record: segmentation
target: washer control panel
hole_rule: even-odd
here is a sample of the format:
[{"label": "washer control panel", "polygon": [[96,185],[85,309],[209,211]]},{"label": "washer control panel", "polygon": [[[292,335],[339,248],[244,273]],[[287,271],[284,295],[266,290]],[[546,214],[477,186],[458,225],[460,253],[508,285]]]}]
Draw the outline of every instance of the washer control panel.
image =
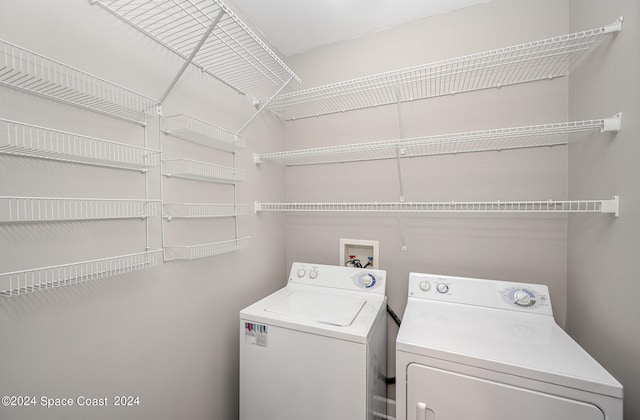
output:
[{"label": "washer control panel", "polygon": [[503,281],[417,273],[410,273],[408,294],[410,298],[418,298],[471,305],[530,312],[552,315],[548,289],[545,285],[534,284],[514,283]]},{"label": "washer control panel", "polygon": [[289,278],[289,282],[344,289],[355,290],[379,293],[385,294],[386,272],[383,270],[325,265],[304,263],[293,263],[291,269]]}]

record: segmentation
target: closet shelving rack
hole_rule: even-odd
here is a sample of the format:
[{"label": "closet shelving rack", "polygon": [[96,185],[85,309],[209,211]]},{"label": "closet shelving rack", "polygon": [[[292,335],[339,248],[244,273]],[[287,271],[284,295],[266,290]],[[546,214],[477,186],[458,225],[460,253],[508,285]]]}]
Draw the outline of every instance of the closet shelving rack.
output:
[{"label": "closet shelving rack", "polygon": [[18,223],[137,218],[144,219],[146,224],[146,243],[144,252],[53,266],[4,273],[0,273],[0,296],[15,296],[108,277],[156,266],[160,251],[149,246],[149,217],[158,215],[160,202],[148,198],[148,169],[157,165],[160,160],[160,152],[146,147],[147,118],[156,111],[156,101],[121,86],[0,39],[0,86],[17,89],[41,97],[139,125],[144,129],[145,148],[0,118],[0,153],[25,157],[47,159],[73,163],[139,171],[144,174],[145,199],[127,199],[0,196],[0,223]]},{"label": "closet shelving rack", "polygon": [[161,250],[151,249],[144,252],[74,263],[13,272],[0,274],[0,295],[10,297],[35,292],[53,289],[58,287],[76,284],[115,276],[157,266]]},{"label": "closet shelving rack", "polygon": [[25,91],[30,93],[113,117],[141,124],[146,124],[146,119],[155,109],[156,102],[152,99],[98,77],[51,59],[8,42],[0,40],[0,84]]},{"label": "closet shelving rack", "polygon": [[613,23],[603,27],[461,57],[402,69],[278,95],[273,98],[266,98],[256,102],[286,120],[292,120],[435,97],[523,83],[565,76],[590,52],[605,38],[620,31],[622,27],[622,17]]},{"label": "closet shelving rack", "polygon": [[491,151],[564,145],[569,143],[569,134],[594,131],[607,132],[615,132],[620,131],[622,112],[612,117],[603,119],[507,128],[451,134],[343,145],[260,154],[254,154],[254,160],[256,164],[267,161],[271,161],[288,166],[400,158]]},{"label": "closet shelving rack", "polygon": [[181,139],[199,144],[207,147],[230,152],[235,151],[239,148],[245,148],[247,143],[247,139],[228,130],[215,126],[191,116],[183,114],[169,116],[163,117],[163,131],[167,134]]},{"label": "closet shelving rack", "polygon": [[168,177],[173,177],[201,181],[217,183],[234,183],[246,180],[247,171],[231,167],[227,167],[189,159],[183,158],[181,159],[166,159],[162,160],[163,174]]},{"label": "closet shelving rack", "polygon": [[144,219],[158,215],[159,201],[155,201],[139,199],[106,199],[72,198],[34,197],[0,196],[0,223],[43,222],[114,219],[140,218]]},{"label": "closet shelving rack", "polygon": [[[286,85],[291,80],[301,81],[272,50],[225,4],[219,0],[171,0],[156,2],[145,0],[90,0],[91,3],[97,4],[202,70],[241,93],[273,91]],[[195,56],[190,57],[195,50]]]},{"label": "closet shelving rack", "polygon": [[22,156],[46,159],[123,169],[144,171],[157,165],[159,161],[160,151],[77,134],[4,119],[0,119],[0,153],[12,154]]},{"label": "closet shelving rack", "polygon": [[233,252],[242,249],[247,248],[249,245],[250,237],[238,237],[240,238],[223,241],[189,246],[169,245],[165,245],[164,249],[165,253],[165,261],[178,260],[191,260],[220,255]]},{"label": "closet shelving rack", "polygon": [[178,219],[196,219],[241,216],[239,215],[246,215],[248,206],[245,204],[214,204],[192,203],[163,203],[163,218],[167,220]]},{"label": "closet shelving rack", "polygon": [[215,218],[233,218],[235,225],[235,239],[218,242],[193,245],[170,245],[166,243],[164,222],[162,226],[164,261],[179,260],[191,260],[224,254],[248,247],[250,237],[239,237],[237,216],[246,214],[248,205],[236,204],[236,183],[246,180],[247,170],[236,169],[236,153],[238,148],[246,147],[246,138],[188,115],[181,114],[161,118],[161,133],[208,147],[233,154],[233,167],[226,167],[188,159],[162,159],[162,175],[215,183],[232,184],[234,202],[229,204],[165,202],[163,192],[163,219],[168,222],[175,219],[192,220],[199,220]]},{"label": "closet shelving rack", "polygon": [[612,214],[617,217],[619,213],[619,197],[615,196],[609,200],[596,200],[562,201],[553,200],[539,201],[503,201],[459,202],[455,201],[445,202],[390,202],[334,203],[267,203],[255,202],[255,212],[329,212],[374,213],[601,213]]}]

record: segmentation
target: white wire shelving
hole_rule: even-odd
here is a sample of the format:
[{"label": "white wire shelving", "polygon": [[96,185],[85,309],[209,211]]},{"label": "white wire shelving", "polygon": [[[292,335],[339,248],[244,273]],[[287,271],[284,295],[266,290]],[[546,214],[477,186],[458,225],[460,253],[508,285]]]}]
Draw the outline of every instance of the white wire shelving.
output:
[{"label": "white wire shelving", "polygon": [[269,103],[266,108],[287,120],[292,120],[410,101],[504,86],[565,76],[591,51],[606,37],[622,30],[622,17],[613,23],[603,27],[461,57],[349,80],[341,82],[279,95],[258,101],[260,105]]},{"label": "white wire shelving", "polygon": [[219,0],[173,0],[159,1],[137,0],[91,0],[186,60],[206,35],[212,23],[217,23],[213,31],[209,34],[192,61],[194,65],[241,93],[267,90],[271,91],[286,84],[290,79],[300,80],[294,73],[226,4]]},{"label": "white wire shelving", "polygon": [[163,117],[163,131],[167,134],[181,139],[199,144],[208,147],[224,151],[235,151],[239,148],[245,148],[247,144],[247,138],[236,134],[228,130],[215,126],[193,117],[185,114],[181,114]]},{"label": "white wire shelving", "polygon": [[602,119],[497,129],[393,140],[363,143],[259,154],[254,154],[254,160],[256,164],[267,161],[271,161],[288,166],[386,159],[491,151],[565,145],[569,143],[569,134],[594,131],[607,132],[615,132],[620,131],[622,112],[610,118]]},{"label": "white wire shelving", "polygon": [[144,252],[68,264],[12,272],[0,274],[0,295],[10,297],[41,291],[53,289],[58,287],[71,285],[116,276],[157,266],[159,262],[161,250],[153,249]]},{"label": "white wire shelving", "polygon": [[160,152],[152,149],[81,135],[0,118],[0,153],[91,165],[123,169],[144,171],[157,165],[159,161]]},{"label": "white wire shelving", "polygon": [[152,99],[98,77],[53,60],[8,42],[0,40],[0,84],[26,91],[30,93],[135,123],[146,124],[147,117],[154,111],[156,102]]},{"label": "white wire shelving", "polygon": [[615,196],[609,200],[590,200],[568,201],[549,200],[541,201],[497,201],[463,202],[452,201],[448,202],[385,202],[339,203],[265,203],[255,202],[255,212],[344,212],[367,213],[601,213],[612,214],[617,217],[619,213],[619,197]]},{"label": "white wire shelving", "polygon": [[235,239],[211,243],[187,246],[171,245],[167,245],[164,247],[165,257],[165,261],[178,260],[191,260],[215,256],[229,253],[244,249],[249,246],[250,237],[240,237]]},{"label": "white wire shelving", "polygon": [[179,219],[197,219],[208,218],[229,217],[246,215],[248,206],[245,204],[213,204],[191,203],[163,203],[163,216],[166,220]]},{"label": "white wire shelving", "polygon": [[117,219],[138,218],[144,219],[158,216],[159,201],[155,201],[140,199],[111,199],[75,198],[30,197],[0,196],[0,223],[42,222]]},{"label": "white wire shelving", "polygon": [[216,165],[189,159],[170,159],[166,160],[162,160],[163,168],[163,176],[181,178],[208,182],[223,183],[234,183],[246,180],[247,171],[235,168]]}]

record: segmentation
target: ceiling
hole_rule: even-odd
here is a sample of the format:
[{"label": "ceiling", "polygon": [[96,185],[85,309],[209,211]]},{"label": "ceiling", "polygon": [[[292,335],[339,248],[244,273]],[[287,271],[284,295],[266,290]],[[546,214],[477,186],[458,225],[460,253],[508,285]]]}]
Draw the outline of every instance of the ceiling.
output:
[{"label": "ceiling", "polygon": [[246,17],[279,52],[286,57],[299,53],[307,52],[319,47],[337,42],[351,39],[416,20],[480,3],[484,3],[491,0],[307,0],[227,0],[238,8],[242,15]]}]

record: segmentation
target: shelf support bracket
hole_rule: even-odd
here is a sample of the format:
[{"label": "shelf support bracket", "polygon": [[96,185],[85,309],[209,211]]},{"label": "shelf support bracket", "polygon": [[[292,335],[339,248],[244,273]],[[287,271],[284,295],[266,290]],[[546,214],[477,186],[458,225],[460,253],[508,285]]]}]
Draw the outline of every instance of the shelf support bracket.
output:
[{"label": "shelf support bracket", "polygon": [[604,29],[604,33],[606,34],[615,32],[619,32],[622,30],[623,16],[620,16],[616,21],[612,23],[605,26]]},{"label": "shelf support bracket", "polygon": [[[401,165],[401,157],[405,152],[404,148],[399,145],[396,148],[396,165],[397,169],[401,203],[405,201]],[[399,138],[404,139],[404,130],[401,105],[402,101],[400,90],[400,87],[396,84],[395,89],[397,103],[397,107],[399,130]],[[397,216],[399,226],[401,243],[402,243],[401,249],[406,252],[407,248],[405,238],[403,221],[399,213]]]},{"label": "shelf support bracket", "polygon": [[257,214],[261,211],[261,203],[260,203],[257,201],[255,201],[254,204],[254,213]]},{"label": "shelf support bracket", "polygon": [[621,128],[622,112],[621,112],[611,117],[603,119],[603,124],[601,128],[601,132],[611,132],[615,133],[619,132]]},{"label": "shelf support bracket", "polygon": [[614,197],[610,200],[603,200],[601,206],[601,211],[602,213],[606,213],[613,214],[615,218],[616,217],[619,217],[619,196],[612,196]]},{"label": "shelf support bracket", "polygon": [[236,133],[236,135],[240,135],[253,121],[272,101],[276,96],[280,94],[285,87],[293,80],[292,76],[263,104],[253,115]]},{"label": "shelf support bracket", "polygon": [[222,8],[198,43],[193,50],[190,55],[185,62],[172,81],[169,86],[161,97],[158,102],[159,106],[163,104],[167,97],[173,89],[178,81],[181,77],[187,68],[192,62],[195,56],[198,52],[213,30],[218,24],[225,12]]}]

